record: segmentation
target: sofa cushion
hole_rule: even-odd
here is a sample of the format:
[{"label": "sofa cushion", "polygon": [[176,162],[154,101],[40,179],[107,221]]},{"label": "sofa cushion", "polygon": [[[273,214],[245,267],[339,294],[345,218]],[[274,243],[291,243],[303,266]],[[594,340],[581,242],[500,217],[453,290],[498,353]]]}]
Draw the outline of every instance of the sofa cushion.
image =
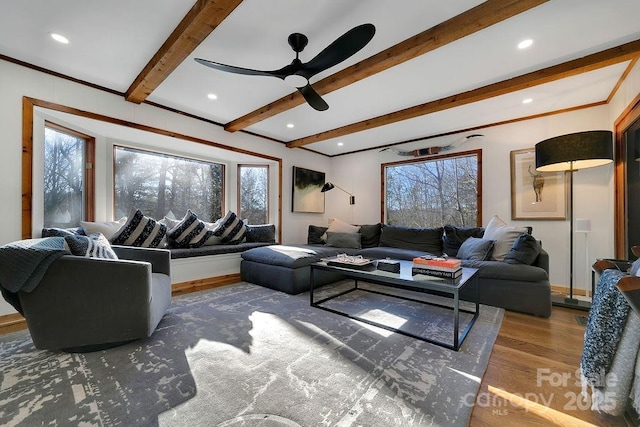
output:
[{"label": "sofa cushion", "polygon": [[534,266],[519,264],[510,264],[499,261],[482,261],[462,260],[462,266],[465,267],[479,268],[479,278],[493,280],[506,280],[524,282],[540,282],[549,281],[548,273],[542,268]]},{"label": "sofa cushion", "polygon": [[98,258],[113,259],[118,259],[118,257],[111,247],[111,246],[105,236],[101,233],[95,233],[89,236],[75,235],[68,235],[64,237],[65,241],[65,248],[69,250],[72,254],[77,256]]},{"label": "sofa cushion", "polygon": [[[329,218],[329,226],[327,230],[328,232],[349,233],[358,233],[361,227],[359,226],[352,225],[341,220],[337,218]],[[326,232],[322,239],[326,242]]]},{"label": "sofa cushion", "polygon": [[457,258],[465,260],[471,260],[482,261],[489,260],[494,246],[494,241],[485,239],[473,237],[469,237],[461,245],[457,253]]},{"label": "sofa cushion", "polygon": [[494,215],[486,227],[483,237],[484,239],[493,240],[495,241],[491,259],[497,261],[503,261],[516,239],[522,234],[528,233],[530,231],[525,227],[509,226],[501,219],[496,215]]},{"label": "sofa cushion", "polygon": [[151,218],[146,216],[138,209],[132,207],[127,218],[125,223],[109,239],[112,244],[139,247],[155,248],[159,247],[164,238],[167,231],[167,226]]},{"label": "sofa cushion", "polygon": [[528,234],[521,234],[515,241],[512,247],[504,259],[504,262],[512,264],[522,264],[531,265],[539,255],[541,248],[540,243],[532,236]]},{"label": "sofa cushion", "polygon": [[248,242],[256,242],[275,243],[275,224],[265,224],[263,225],[247,225],[246,240]]},{"label": "sofa cushion", "polygon": [[308,225],[308,234],[307,243],[313,245],[321,244],[325,244],[325,242],[322,238],[327,231],[328,227],[317,226],[313,225]]},{"label": "sofa cushion", "polygon": [[316,245],[318,246],[302,245],[272,245],[263,247],[251,249],[243,252],[241,256],[245,260],[271,265],[276,265],[291,268],[299,268],[307,266],[314,262],[318,262],[322,258],[335,256],[346,251],[342,248],[338,248]]},{"label": "sofa cushion", "polygon": [[222,243],[227,244],[234,244],[239,243],[244,240],[247,228],[243,221],[232,211],[228,211],[226,215],[222,219],[218,221],[216,226],[213,230],[213,234],[221,239]]},{"label": "sofa cushion", "polygon": [[484,229],[480,227],[459,227],[452,225],[444,225],[443,252],[444,253],[451,257],[458,257],[458,251],[463,242],[470,237],[480,238],[483,237]]},{"label": "sofa cushion", "polygon": [[379,246],[392,247],[422,251],[435,255],[441,255],[443,247],[442,237],[443,231],[443,227],[431,228],[414,228],[397,226],[383,225],[382,227]]},{"label": "sofa cushion", "polygon": [[373,248],[367,248],[357,251],[357,254],[369,259],[387,259],[385,258],[404,260],[412,260],[417,257],[424,256],[426,252],[417,250],[399,248],[389,247],[375,247]]},{"label": "sofa cushion", "polygon": [[361,235],[358,233],[339,233],[335,232],[327,231],[327,238],[326,245],[339,248],[344,248],[361,249]]},{"label": "sofa cushion", "polygon": [[128,218],[124,217],[116,221],[96,222],[84,221],[80,221],[80,225],[83,229],[85,235],[89,235],[94,234],[98,232],[102,233],[107,239],[111,239],[112,236],[121,229],[121,228],[126,222]]},{"label": "sofa cushion", "polygon": [[376,224],[370,224],[360,225],[361,244],[362,248],[378,247],[381,233],[381,223]]},{"label": "sofa cushion", "polygon": [[196,248],[170,248],[171,255],[171,259],[177,259],[226,254],[238,253],[255,248],[269,246],[269,243],[261,242],[243,242],[238,244],[228,245],[221,244],[217,245],[206,245]]},{"label": "sofa cushion", "polygon": [[205,223],[198,218],[197,215],[190,210],[187,210],[187,212],[181,221],[167,232],[167,235],[170,245],[177,248],[195,248],[203,246],[207,240],[213,236],[213,232],[207,228]]}]

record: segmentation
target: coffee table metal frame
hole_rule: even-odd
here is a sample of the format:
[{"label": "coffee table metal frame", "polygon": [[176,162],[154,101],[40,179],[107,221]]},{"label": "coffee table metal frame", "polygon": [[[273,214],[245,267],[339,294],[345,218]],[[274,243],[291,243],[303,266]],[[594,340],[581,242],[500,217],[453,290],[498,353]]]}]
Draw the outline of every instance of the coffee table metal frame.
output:
[{"label": "coffee table metal frame", "polygon": [[[310,264],[310,302],[311,306],[391,331],[457,351],[458,351],[479,315],[479,299],[478,270],[474,268],[463,268],[462,276],[457,279],[445,279],[423,275],[412,276],[411,268],[414,264],[410,261],[401,261],[401,273],[394,273],[378,270],[367,271],[327,265],[325,261]],[[323,303],[357,290],[369,292],[434,306],[442,307],[453,311],[453,344],[422,336],[328,307],[322,305]],[[315,271],[326,271],[342,273],[346,277],[354,280],[354,287],[318,300],[314,301]],[[453,300],[452,306],[405,297],[376,290],[358,287],[358,280],[382,286],[447,297]],[[460,291],[467,286],[475,286],[475,312],[460,308]],[[472,318],[462,331],[460,331],[460,312],[473,314]]]}]

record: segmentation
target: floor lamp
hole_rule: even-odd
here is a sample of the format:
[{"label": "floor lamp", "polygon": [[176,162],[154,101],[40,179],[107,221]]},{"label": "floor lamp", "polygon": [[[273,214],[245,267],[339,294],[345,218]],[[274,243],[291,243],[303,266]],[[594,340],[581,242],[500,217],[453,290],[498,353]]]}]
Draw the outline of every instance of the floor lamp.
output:
[{"label": "floor lamp", "polygon": [[570,182],[570,190],[569,194],[570,204],[569,212],[570,222],[570,255],[569,278],[569,297],[553,301],[554,305],[586,309],[590,308],[590,303],[573,298],[573,265],[574,257],[573,252],[574,230],[573,187],[573,173],[578,170],[607,164],[613,162],[613,135],[611,131],[598,130],[594,131],[581,132],[564,135],[545,140],[535,145],[536,170],[542,172],[553,172],[564,171]]}]

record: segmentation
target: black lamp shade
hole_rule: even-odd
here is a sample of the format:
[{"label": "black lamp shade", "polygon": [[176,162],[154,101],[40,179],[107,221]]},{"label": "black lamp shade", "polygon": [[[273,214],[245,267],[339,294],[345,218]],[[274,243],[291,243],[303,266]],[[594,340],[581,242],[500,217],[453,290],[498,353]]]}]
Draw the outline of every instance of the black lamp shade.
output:
[{"label": "black lamp shade", "polygon": [[536,170],[543,172],[551,172],[584,169],[604,165],[613,161],[613,135],[611,131],[597,130],[568,134],[548,139],[536,144],[535,148]]},{"label": "black lamp shade", "polygon": [[323,186],[321,190],[323,193],[327,191],[331,190],[336,187],[330,182],[326,182]]}]

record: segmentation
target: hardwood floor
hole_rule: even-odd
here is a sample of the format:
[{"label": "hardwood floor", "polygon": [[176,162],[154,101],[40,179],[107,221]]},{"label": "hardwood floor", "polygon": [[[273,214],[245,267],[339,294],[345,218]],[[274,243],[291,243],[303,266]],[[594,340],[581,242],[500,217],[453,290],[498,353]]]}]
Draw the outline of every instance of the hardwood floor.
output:
[{"label": "hardwood floor", "polygon": [[587,312],[554,306],[551,318],[547,319],[507,311],[489,361],[487,370],[482,380],[481,387],[470,421],[470,426],[572,426],[630,426],[623,417],[614,417],[591,411],[580,395],[579,369],[585,327],[578,324],[575,315],[586,316]]}]

